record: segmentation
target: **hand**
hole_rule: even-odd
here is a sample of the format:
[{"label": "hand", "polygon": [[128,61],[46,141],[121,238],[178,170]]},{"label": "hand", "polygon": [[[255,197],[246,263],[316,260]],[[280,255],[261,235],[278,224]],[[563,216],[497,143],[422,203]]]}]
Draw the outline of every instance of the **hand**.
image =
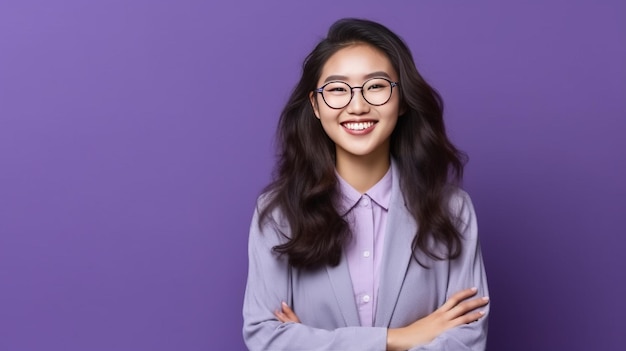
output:
[{"label": "hand", "polygon": [[284,302],[281,303],[281,308],[280,312],[279,310],[274,311],[274,315],[276,316],[278,320],[284,323],[288,322],[301,323],[299,319],[292,309]]},{"label": "hand", "polygon": [[391,351],[400,350],[406,350],[417,346],[426,344],[430,342],[442,333],[447,330],[463,324],[474,322],[484,316],[484,311],[473,311],[478,308],[486,305],[490,300],[486,297],[467,300],[477,294],[477,288],[471,288],[459,292],[453,295],[438,309],[429,315],[403,328],[389,329],[387,339],[387,350]]}]

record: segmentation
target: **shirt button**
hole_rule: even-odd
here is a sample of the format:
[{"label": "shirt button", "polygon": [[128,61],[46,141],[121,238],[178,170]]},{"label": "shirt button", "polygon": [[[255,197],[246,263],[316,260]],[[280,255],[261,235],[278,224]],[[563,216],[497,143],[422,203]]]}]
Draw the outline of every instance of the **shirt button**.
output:
[{"label": "shirt button", "polygon": [[364,251],[363,253],[363,257],[367,258],[370,257],[370,251]]},{"label": "shirt button", "polygon": [[369,198],[365,197],[363,197],[361,201],[361,205],[364,207],[368,207],[370,205],[370,201]]},{"label": "shirt button", "polygon": [[366,303],[370,301],[370,296],[368,295],[364,295],[362,299],[362,301]]}]

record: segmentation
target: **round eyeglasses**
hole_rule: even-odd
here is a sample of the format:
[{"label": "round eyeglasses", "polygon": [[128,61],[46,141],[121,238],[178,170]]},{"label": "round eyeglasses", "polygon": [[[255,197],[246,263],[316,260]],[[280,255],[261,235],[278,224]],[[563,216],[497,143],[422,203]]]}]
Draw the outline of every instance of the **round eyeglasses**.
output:
[{"label": "round eyeglasses", "polygon": [[351,101],[354,95],[354,89],[361,89],[361,93],[365,101],[371,105],[375,106],[379,106],[383,105],[389,101],[394,87],[398,86],[399,82],[394,82],[385,78],[372,78],[365,81],[362,86],[352,87],[347,83],[342,81],[330,81],[313,91],[321,94],[323,99],[327,106],[333,109],[341,109],[347,106]]}]

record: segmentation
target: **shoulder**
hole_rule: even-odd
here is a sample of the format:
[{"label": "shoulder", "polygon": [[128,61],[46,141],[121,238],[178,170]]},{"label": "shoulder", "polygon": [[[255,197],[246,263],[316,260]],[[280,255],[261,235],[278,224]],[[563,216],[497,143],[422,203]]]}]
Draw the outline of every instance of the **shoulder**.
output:
[{"label": "shoulder", "polygon": [[464,190],[458,187],[454,187],[453,189],[449,190],[447,197],[448,201],[448,206],[451,213],[458,216],[465,212],[469,211],[473,211],[473,206],[472,201],[469,194]]},{"label": "shoulder", "polygon": [[257,198],[252,220],[250,230],[250,240],[255,241],[259,240],[272,243],[273,245],[277,245],[286,242],[290,236],[289,224],[281,209],[273,204],[273,195],[270,193],[263,193]]},{"label": "shoulder", "polygon": [[[467,233],[469,229],[476,228],[476,216],[474,207],[470,195],[463,189],[456,187],[449,192],[448,199],[448,208],[452,219],[461,233]],[[469,230],[470,232],[474,232],[474,230]]]},{"label": "shoulder", "polygon": [[275,194],[269,192],[265,192],[258,197],[256,201],[255,212],[255,216],[261,225],[265,225],[269,224],[276,225],[280,227],[288,226],[288,221],[282,210],[279,205],[274,202],[275,198]]}]

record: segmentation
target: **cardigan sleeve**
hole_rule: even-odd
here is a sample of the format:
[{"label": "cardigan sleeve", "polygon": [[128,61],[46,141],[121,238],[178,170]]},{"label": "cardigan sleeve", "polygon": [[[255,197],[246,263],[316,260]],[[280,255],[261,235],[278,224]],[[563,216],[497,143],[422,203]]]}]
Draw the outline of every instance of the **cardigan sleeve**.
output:
[{"label": "cardigan sleeve", "polygon": [[283,323],[277,320],[272,312],[280,308],[281,301],[290,301],[290,268],[285,257],[281,257],[273,252],[272,248],[286,240],[275,222],[259,225],[259,215],[257,206],[250,229],[248,253],[249,253],[249,267],[243,307],[243,334],[244,340],[249,350],[314,350],[318,351],[345,350],[382,351],[386,349],[386,342],[387,332],[386,328],[364,327],[345,327],[324,329],[314,328],[298,323]]},{"label": "cardigan sleeve", "polygon": [[[462,236],[462,251],[460,257],[450,262],[450,267],[446,297],[448,298],[456,292],[471,287],[477,287],[478,291],[475,297],[489,296],[486,275],[478,238],[476,215],[470,197],[464,192],[459,190],[458,195],[452,200],[451,209],[459,220],[458,226]],[[429,344],[414,348],[409,351],[477,351],[486,349],[490,303],[479,309],[486,313],[482,318],[477,321],[450,329],[440,335]]]}]

